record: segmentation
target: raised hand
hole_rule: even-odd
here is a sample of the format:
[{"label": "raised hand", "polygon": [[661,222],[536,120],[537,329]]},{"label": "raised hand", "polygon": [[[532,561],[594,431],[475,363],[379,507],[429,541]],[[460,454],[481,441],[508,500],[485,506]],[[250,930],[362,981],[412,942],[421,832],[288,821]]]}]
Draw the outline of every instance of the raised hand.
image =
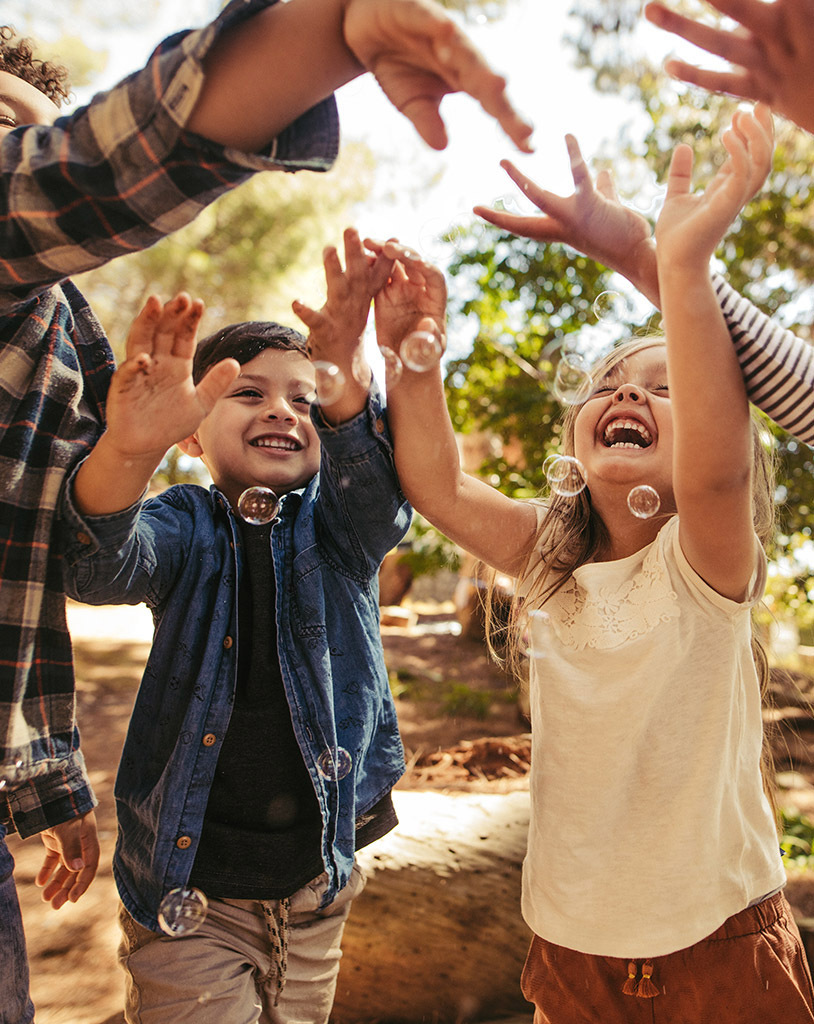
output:
[{"label": "raised hand", "polygon": [[429,0],[348,0],[344,18],[344,33],[347,46],[364,68],[372,72],[392,104],[412,122],[422,139],[435,149],[443,149],[447,143],[447,134],[439,109],[443,96],[455,92],[465,92],[477,100],[488,114],[494,117],[519,149],[529,153],[532,128],[513,107],[506,94],[506,79],[492,70],[464,33],[450,19],[441,6]]},{"label": "raised hand", "polygon": [[809,132],[814,132],[814,36],[814,0],[708,0],[720,13],[740,23],[736,29],[718,28],[701,24],[672,10],[662,2],[650,2],[645,9],[645,15],[652,23],[729,62],[733,66],[727,71],[707,70],[675,58],[668,60],[664,66],[670,75],[702,88],[767,103],[775,112],[787,117]]},{"label": "raised hand", "polygon": [[107,429],[87,458],[80,466],[73,485],[73,497],[78,509],[86,515],[103,515],[122,511],[138,500],[170,446],[192,435],[241,369],[235,359],[226,359],[213,366],[197,386],[192,381],[192,362],[203,304],[182,293],[164,305],[152,295],[130,328],[126,345],[126,359],[111,379],[106,408]]},{"label": "raised hand", "polygon": [[85,893],[96,874],[100,852],[94,811],[70,820],[40,833],[42,841],[46,849],[46,856],[42,866],[36,877],[36,884],[43,888],[43,900],[50,903],[54,909],[59,909],[68,901],[75,902]]},{"label": "raised hand", "polygon": [[[292,309],[308,328],[308,352],[313,362],[329,362],[341,370],[346,382],[341,399],[326,406],[325,415],[330,422],[342,422],[359,412],[363,406],[372,377],[364,356],[363,335],[367,323],[372,298],[386,282],[392,268],[392,260],[380,254],[374,255],[366,251],[356,230],[348,227],[343,235],[345,264],[344,270],[336,248],[327,246],[323,254],[327,291],[326,301],[320,310],[315,310],[298,301],[292,302]],[[316,372],[317,394],[320,398],[320,370]]]},{"label": "raised hand", "polygon": [[395,262],[386,285],[377,294],[374,301],[377,340],[380,347],[387,347],[398,353],[406,336],[413,331],[419,330],[431,332],[444,348],[446,337],[446,285],[443,273],[436,267],[423,261],[417,252],[392,239],[382,243],[367,238],[365,243],[368,248]]},{"label": "raised hand", "polygon": [[663,260],[673,267],[705,265],[736,216],[762,185],[771,168],[773,141],[772,115],[767,106],[758,103],[753,112],[736,111],[731,128],[724,132],[722,142],[729,156],[703,192],[692,194],[691,189],[693,154],[689,146],[682,144],[676,148],[670,166],[666,199],[656,227],[656,236],[660,266]]},{"label": "raised hand", "polygon": [[542,214],[515,214],[477,205],[473,211],[488,222],[514,234],[547,243],[564,243],[603,265],[622,274],[653,302],[658,305],[658,287],[654,246],[650,224],[642,214],[621,204],[616,193],[610,173],[604,170],[599,173],[594,184],[575,137],[567,134],[566,139],[575,191],[571,196],[563,197],[541,188],[508,160],[501,161],[501,165],[526,196],[539,208]]},{"label": "raised hand", "polygon": [[197,341],[197,331],[203,312],[203,303],[182,293],[163,305],[155,295],[150,297],[131,327],[126,344],[126,360],[117,370],[112,380],[108,397],[106,443],[114,446],[124,458],[160,459],[175,442],[192,434],[240,370],[236,360],[225,360],[213,367],[196,387],[192,379],[192,361]]}]

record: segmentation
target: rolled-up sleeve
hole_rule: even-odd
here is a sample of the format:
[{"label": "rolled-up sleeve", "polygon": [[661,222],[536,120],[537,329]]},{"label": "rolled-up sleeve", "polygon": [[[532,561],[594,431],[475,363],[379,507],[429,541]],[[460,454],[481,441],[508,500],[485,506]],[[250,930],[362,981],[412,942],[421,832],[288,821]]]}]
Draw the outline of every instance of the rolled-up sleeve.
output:
[{"label": "rolled-up sleeve", "polygon": [[61,279],[92,268],[118,256],[145,248],[191,221],[211,200],[261,170],[326,170],[335,160],[339,142],[338,116],[333,96],[307,111],[257,154],[220,146],[185,130],[205,79],[203,61],[219,34],[236,22],[271,6],[276,0],[234,0],[217,19],[203,29],[179,33],[162,42],[144,68],[52,126],[28,126],[12,131],[0,143],[0,305],[14,304]]}]

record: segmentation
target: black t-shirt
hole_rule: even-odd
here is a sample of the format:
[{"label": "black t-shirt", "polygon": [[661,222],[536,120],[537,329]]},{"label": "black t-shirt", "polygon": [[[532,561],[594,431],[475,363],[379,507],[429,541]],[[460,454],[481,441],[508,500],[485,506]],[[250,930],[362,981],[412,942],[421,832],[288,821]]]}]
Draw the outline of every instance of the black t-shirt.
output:
[{"label": "black t-shirt", "polygon": [[[238,664],[235,703],[215,770],[190,883],[214,898],[277,899],[289,896],[324,871],[322,856],[322,820],[314,787],[295,736],[278,660],[275,606],[276,591],[270,545],[271,524],[258,526],[240,522],[245,568],[238,598]],[[390,792],[357,821],[356,846],[358,850],[391,830],[397,822]]]}]

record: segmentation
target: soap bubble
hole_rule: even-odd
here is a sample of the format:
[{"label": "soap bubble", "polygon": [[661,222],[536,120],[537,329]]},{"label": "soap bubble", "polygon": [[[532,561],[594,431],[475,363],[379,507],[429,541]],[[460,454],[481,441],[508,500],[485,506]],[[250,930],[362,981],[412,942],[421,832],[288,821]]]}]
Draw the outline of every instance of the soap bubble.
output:
[{"label": "soap bubble", "polygon": [[597,320],[612,323],[624,322],[630,315],[632,311],[632,306],[628,298],[624,294],[613,291],[606,291],[598,295],[593,304],[592,308]]},{"label": "soap bubble", "polygon": [[328,361],[320,360],[315,360],[311,362],[315,370],[316,386],[316,394],[315,403],[322,405],[329,405],[334,403],[342,396],[345,386],[345,376],[338,366]]},{"label": "soap bubble", "polygon": [[628,495],[627,502],[629,509],[634,516],[643,519],[652,518],[660,509],[660,498],[656,490],[648,485],[641,485],[633,488]]},{"label": "soap bubble", "polygon": [[261,486],[254,486],[246,489],[239,495],[237,510],[244,521],[253,525],[262,525],[271,522],[276,516],[279,510],[280,502],[276,494],[269,488]]},{"label": "soap bubble", "polygon": [[561,455],[553,457],[546,468],[546,477],[550,488],[554,493],[566,497],[573,497],[580,493],[585,487],[587,482],[585,469],[582,463],[574,457]]},{"label": "soap bubble", "polygon": [[352,758],[349,752],[343,747],[338,747],[334,750],[330,749],[324,750],[317,760],[317,766],[320,773],[325,779],[338,781],[344,778],[350,773],[352,766]]},{"label": "soap bubble", "polygon": [[392,385],[398,382],[402,374],[403,368],[402,361],[394,350],[387,346],[379,346],[379,351],[385,363],[386,381],[388,385]]},{"label": "soap bubble", "polygon": [[400,347],[400,356],[402,363],[411,370],[418,372],[424,372],[429,370],[438,363],[441,357],[443,350],[440,340],[430,331],[414,331],[405,338]]},{"label": "soap bubble", "polygon": [[177,937],[191,934],[199,928],[206,918],[208,906],[207,898],[199,889],[179,887],[168,892],[159,905],[158,914],[158,924],[165,933],[173,937]]},{"label": "soap bubble", "polygon": [[583,358],[575,352],[564,352],[560,359],[558,364],[552,389],[555,396],[560,403],[576,405],[584,402],[590,395],[593,385],[590,373]]}]

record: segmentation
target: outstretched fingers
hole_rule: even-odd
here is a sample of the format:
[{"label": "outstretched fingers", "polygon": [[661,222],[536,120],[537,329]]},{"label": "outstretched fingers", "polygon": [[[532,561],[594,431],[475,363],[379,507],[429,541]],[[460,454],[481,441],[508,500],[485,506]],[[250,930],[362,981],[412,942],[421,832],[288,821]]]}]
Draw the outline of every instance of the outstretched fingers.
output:
[{"label": "outstretched fingers", "polygon": [[238,361],[228,357],[214,365],[205,375],[196,387],[196,395],[202,407],[207,415],[233,382],[240,372],[241,367]]},{"label": "outstretched fingers", "polygon": [[187,359],[192,359],[197,341],[197,332],[204,310],[202,300],[193,300],[184,291],[163,305],[157,296],[151,294],[134,321],[128,334],[126,345],[126,359],[135,361],[142,355],[148,355],[152,361],[163,355],[172,355]]},{"label": "outstretched fingers", "polygon": [[514,107],[507,94],[507,83],[505,77],[493,71],[477,49],[463,32],[450,21],[441,33],[436,34],[433,50],[441,76],[451,91],[464,91],[478,101],[485,112],[496,119],[504,131],[520,150],[526,152],[532,152],[531,137],[534,128]]},{"label": "outstretched fingers", "polygon": [[690,194],[693,164],[693,150],[688,144],[681,143],[674,150],[669,167],[667,183],[667,200],[680,196]]}]

